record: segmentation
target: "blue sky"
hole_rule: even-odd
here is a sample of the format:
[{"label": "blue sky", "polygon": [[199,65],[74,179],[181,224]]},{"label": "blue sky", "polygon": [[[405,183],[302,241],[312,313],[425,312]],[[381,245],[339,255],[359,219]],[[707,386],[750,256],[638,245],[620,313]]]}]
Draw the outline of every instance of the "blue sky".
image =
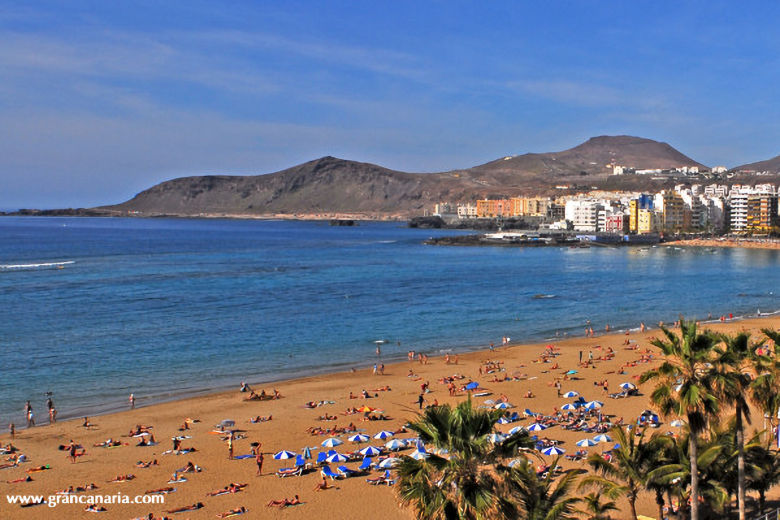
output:
[{"label": "blue sky", "polygon": [[598,134],[628,134],[663,140],[704,164],[732,166],[780,155],[780,2],[635,2],[631,1],[491,2],[321,2],[317,1],[187,2],[0,2],[0,208],[88,206],[119,202],[160,181],[182,175],[268,173],[328,154],[408,171],[427,172],[474,166],[507,154],[564,150]]}]

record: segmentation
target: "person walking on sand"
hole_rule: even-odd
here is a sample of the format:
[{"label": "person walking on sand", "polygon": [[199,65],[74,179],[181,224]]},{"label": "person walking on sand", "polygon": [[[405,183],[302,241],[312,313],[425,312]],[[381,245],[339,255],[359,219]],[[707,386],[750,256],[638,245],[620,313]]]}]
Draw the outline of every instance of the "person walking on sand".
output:
[{"label": "person walking on sand", "polygon": [[421,393],[418,397],[417,404],[418,402],[419,408],[420,409],[422,409],[423,405],[423,404],[425,401],[423,393]]},{"label": "person walking on sand", "polygon": [[14,423],[10,423],[9,426],[9,430],[10,436],[12,440],[15,438],[15,425]]},{"label": "person walking on sand", "polygon": [[36,425],[35,424],[34,417],[34,413],[31,406],[30,407],[27,413],[27,427],[29,428]]},{"label": "person walking on sand", "polygon": [[581,349],[579,352],[579,364],[583,363],[582,362],[583,352]]},{"label": "person walking on sand", "polygon": [[129,404],[131,409],[134,409],[135,405],[135,398],[133,393],[132,392],[129,396]]},{"label": "person walking on sand", "polygon": [[234,435],[233,431],[231,431],[228,438],[228,458],[229,460],[233,460],[234,456],[234,446],[233,448]]}]

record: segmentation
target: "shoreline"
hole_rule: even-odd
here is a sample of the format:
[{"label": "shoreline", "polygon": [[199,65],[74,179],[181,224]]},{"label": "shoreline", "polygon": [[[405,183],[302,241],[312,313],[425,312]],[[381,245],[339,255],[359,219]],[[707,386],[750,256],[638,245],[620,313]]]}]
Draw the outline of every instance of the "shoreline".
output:
[{"label": "shoreline", "polygon": [[[416,415],[420,384],[430,380],[430,393],[424,393],[426,403],[454,404],[464,399],[464,393],[451,397],[439,378],[462,373],[464,383],[472,378],[496,400],[499,394],[506,394],[519,412],[526,408],[548,413],[563,403],[551,382],[568,368],[576,368],[578,352],[599,355],[592,367],[578,368],[580,374],[564,382],[565,389],[605,401],[605,413],[629,421],[647,406],[648,388],[640,388],[644,396],[613,400],[602,398],[597,382],[606,379],[613,390],[623,381],[631,381],[652,365],[633,362],[648,350],[648,339],[659,332],[657,328],[641,331],[599,333],[593,338],[571,337],[553,342],[559,350],[560,371],[537,360],[547,341],[517,343],[459,354],[458,364],[446,364],[441,353],[430,356],[429,364],[405,361],[386,363],[384,375],[372,375],[372,368],[315,375],[252,388],[256,391],[278,389],[282,397],[278,400],[246,401],[237,384],[232,389],[92,417],[92,428],[85,428],[75,419],[18,431],[14,443],[31,461],[4,471],[0,483],[7,493],[54,495],[55,491],[89,482],[97,482],[101,494],[120,492],[131,496],[163,486],[173,471],[190,461],[204,469],[202,473],[187,475],[188,482],[176,485],[177,491],[166,496],[165,505],[110,504],[108,518],[133,518],[202,501],[206,506],[188,516],[193,520],[211,518],[217,513],[243,505],[257,518],[309,518],[314,514],[337,510],[346,519],[405,520],[414,517],[411,511],[399,508],[395,488],[368,485],[363,477],[332,481],[333,488],[321,493],[311,491],[320,478],[318,471],[296,478],[276,478],[276,469],[289,466],[289,460],[274,460],[270,455],[283,449],[299,452],[305,445],[316,451],[328,436],[308,434],[310,427],[331,428],[353,422],[357,430],[373,436],[379,430],[395,430]],[[233,419],[243,438],[236,440],[236,454],[248,453],[251,441],[261,442],[266,458],[262,477],[256,477],[254,460],[228,460],[225,442],[209,431],[223,419]],[[780,328],[780,316],[701,324],[704,329],[735,332],[742,329]],[[135,447],[138,439],[128,438],[126,432],[137,424],[150,425],[159,446]],[[381,408],[387,420],[363,422],[360,415],[343,415],[344,408],[364,405]],[[249,492],[222,497],[204,498],[205,494],[230,482],[249,483]],[[572,452],[581,433],[551,427],[542,435],[561,439],[564,447]],[[72,439],[86,447],[87,453],[72,465],[57,447]],[[185,444],[198,450],[183,457],[164,455],[174,435],[186,435]],[[282,511],[265,507],[267,500],[289,497],[299,493],[304,505]],[[501,361],[510,382],[490,380],[503,373],[481,374],[483,360]],[[24,509],[17,507],[7,509],[7,518],[39,518],[41,508]],[[7,482],[24,477],[28,468],[50,463],[52,470],[34,474],[32,482],[13,484]],[[638,502],[639,514],[653,515],[657,509],[649,494]],[[78,516],[84,505],[59,504],[58,516]],[[124,445],[111,449],[92,446],[109,438],[121,441]],[[115,476],[132,473],[137,478],[121,484],[106,483]],[[340,453],[366,446],[349,443],[344,433]],[[139,470],[137,461],[159,460],[159,466]],[[183,434],[179,431],[185,417],[197,419]],[[614,348],[615,359],[601,359],[600,352]],[[251,423],[248,417],[273,416],[271,421]],[[322,401],[322,406],[307,409],[303,404]],[[362,389],[370,391],[371,399],[358,397]],[[473,397],[475,407],[488,397]],[[10,440],[5,430],[0,439],[4,444]],[[625,340],[636,346],[627,351]],[[335,421],[321,419],[331,413]],[[531,390],[535,398],[522,397]],[[577,462],[561,461],[569,467]],[[347,394],[359,394],[353,401]],[[385,444],[371,440],[371,445]]]},{"label": "shoreline", "polygon": [[757,249],[780,250],[780,239],[760,239],[738,238],[725,238],[721,239],[700,239],[680,240],[664,242],[659,245],[674,246],[699,247],[743,248],[748,249]]}]

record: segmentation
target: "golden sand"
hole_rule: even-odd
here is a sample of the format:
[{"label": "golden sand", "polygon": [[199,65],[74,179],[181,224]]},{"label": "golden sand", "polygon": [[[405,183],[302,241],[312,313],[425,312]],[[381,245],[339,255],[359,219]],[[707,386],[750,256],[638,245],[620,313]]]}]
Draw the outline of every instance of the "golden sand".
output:
[{"label": "golden sand", "polygon": [[[234,391],[172,402],[91,418],[94,427],[86,430],[78,419],[18,432],[14,443],[31,461],[0,472],[2,494],[51,495],[67,487],[96,483],[100,488],[88,494],[125,494],[132,497],[166,485],[173,471],[191,461],[204,471],[186,475],[188,482],[174,484],[176,492],[166,495],[165,505],[109,504],[99,518],[128,519],[200,502],[206,506],[198,511],[170,515],[174,518],[213,519],[218,514],[244,505],[249,512],[239,518],[269,518],[410,519],[414,513],[399,507],[394,487],[369,485],[364,476],[334,481],[330,490],[314,491],[320,479],[318,470],[300,477],[277,478],[274,472],[292,461],[274,461],[271,454],[283,449],[300,452],[304,446],[318,447],[329,435],[310,435],[307,427],[345,427],[351,422],[370,436],[383,429],[395,430],[416,415],[421,383],[429,381],[431,392],[425,395],[427,402],[454,403],[465,398],[463,394],[451,398],[440,377],[461,374],[478,382],[493,395],[473,398],[476,405],[505,394],[520,413],[526,408],[548,414],[569,400],[558,398],[552,381],[569,369],[578,369],[577,379],[563,382],[562,391],[575,390],[586,398],[604,401],[603,412],[631,422],[649,405],[646,395],[612,400],[593,382],[607,380],[610,393],[619,391],[618,384],[635,381],[653,363],[639,363],[625,368],[625,376],[618,373],[622,366],[636,362],[649,346],[648,339],[658,333],[657,329],[643,333],[600,335],[594,338],[573,338],[555,343],[561,354],[551,363],[535,363],[545,344],[518,345],[460,355],[457,364],[446,364],[441,357],[431,358],[426,366],[415,361],[387,365],[384,375],[373,375],[370,367],[361,370],[295,380],[264,387],[270,392],[274,386],[281,392],[281,400],[245,401],[246,394]],[[222,419],[233,419],[246,437],[235,441],[235,454],[249,454],[251,442],[261,442],[265,455],[264,475],[257,477],[254,459],[228,460],[227,444],[211,432]],[[83,505],[61,504],[54,509],[44,505],[23,509],[0,502],[0,518],[90,518]],[[730,331],[780,327],[780,317],[710,325],[713,330]],[[493,383],[494,374],[478,375],[481,360],[502,361],[507,375],[525,377],[520,381]],[[552,427],[539,435],[561,440],[568,454],[576,451],[575,441],[591,435]],[[342,415],[347,408],[365,405],[383,409],[389,421],[362,421],[362,415]],[[139,439],[126,436],[136,424],[152,426],[158,446],[136,447]],[[86,447],[86,454],[73,463],[57,448],[72,439]],[[298,494],[303,504],[281,510],[264,505],[270,500]],[[198,449],[189,455],[162,454],[171,448],[174,435],[188,435],[181,445]],[[206,494],[232,483],[248,483],[243,492],[207,498]],[[654,517],[657,510],[652,496],[645,493],[638,502],[639,513]],[[6,482],[27,476],[26,469],[49,463],[51,470],[31,474],[35,481],[10,484]],[[130,444],[112,448],[92,447],[110,437]],[[596,360],[592,368],[577,367],[580,350],[585,361],[591,351]],[[108,483],[114,477],[133,473],[137,478],[125,483]],[[157,459],[160,465],[143,469],[135,467],[136,462]],[[185,432],[178,431],[186,417],[200,420]],[[357,395],[364,389],[379,397],[349,399],[350,391]],[[335,401],[312,410],[303,406],[309,401]],[[610,346],[617,355],[610,361],[597,360]],[[345,443],[336,449],[341,452],[359,448],[341,435]],[[272,421],[251,424],[249,418],[272,415]],[[627,337],[639,350],[626,350],[624,343]],[[339,416],[337,421],[318,420],[324,414]],[[527,420],[501,427],[502,432],[516,425],[528,424]],[[760,415],[756,413],[753,427],[762,428]],[[388,384],[390,391],[373,391]],[[407,377],[411,369],[420,379]],[[665,423],[659,430],[674,431]],[[0,438],[6,444],[10,439],[7,433]],[[523,398],[530,390],[536,397]],[[568,467],[586,464],[567,462]],[[589,450],[601,450],[602,444]]]}]

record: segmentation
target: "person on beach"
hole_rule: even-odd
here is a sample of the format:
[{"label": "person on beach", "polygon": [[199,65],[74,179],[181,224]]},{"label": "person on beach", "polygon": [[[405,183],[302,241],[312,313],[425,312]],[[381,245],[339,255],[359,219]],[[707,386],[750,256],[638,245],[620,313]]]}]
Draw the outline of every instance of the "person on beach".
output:
[{"label": "person on beach", "polygon": [[51,397],[48,397],[46,402],[47,408],[50,412],[54,407],[53,401]]},{"label": "person on beach", "polygon": [[262,468],[264,461],[264,457],[263,453],[258,450],[255,458],[257,466],[257,471],[256,476],[261,476],[262,474]]},{"label": "person on beach", "polygon": [[417,404],[418,402],[419,408],[420,409],[424,408],[423,407],[424,401],[425,403],[424,395],[422,392],[418,397]]},{"label": "person on beach", "polygon": [[192,505],[169,510],[165,511],[167,513],[177,513],[193,511],[200,509],[205,507],[203,503],[199,502]]},{"label": "person on beach", "polygon": [[234,439],[234,435],[233,431],[231,431],[228,438],[227,442],[228,446],[228,458],[229,460],[233,460],[234,456],[234,448],[233,443]]},{"label": "person on beach", "polygon": [[314,490],[317,491],[325,490],[329,489],[329,487],[327,483],[326,477],[323,476],[321,481],[315,486]]},{"label": "person on beach", "polygon": [[243,506],[236,508],[226,512],[217,514],[218,519],[219,518],[227,518],[231,516],[234,516],[242,514],[246,512],[248,510]]},{"label": "person on beach", "polygon": [[289,506],[301,504],[302,503],[299,499],[298,495],[296,494],[293,499],[285,498],[282,500],[272,500],[267,503],[268,507],[272,506],[276,506],[281,508]]},{"label": "person on beach", "polygon": [[34,413],[31,408],[27,413],[27,427],[29,428],[33,426],[35,426],[34,415]]},{"label": "person on beach", "polygon": [[12,440],[15,438],[15,425],[14,423],[10,423],[9,426],[9,430],[10,436]]},{"label": "person on beach", "polygon": [[56,409],[52,407],[52,408],[49,409],[49,418],[50,424],[56,423],[56,417],[57,413]]},{"label": "person on beach", "polygon": [[134,409],[135,405],[135,398],[133,393],[132,392],[129,396],[129,404],[131,409]]}]

